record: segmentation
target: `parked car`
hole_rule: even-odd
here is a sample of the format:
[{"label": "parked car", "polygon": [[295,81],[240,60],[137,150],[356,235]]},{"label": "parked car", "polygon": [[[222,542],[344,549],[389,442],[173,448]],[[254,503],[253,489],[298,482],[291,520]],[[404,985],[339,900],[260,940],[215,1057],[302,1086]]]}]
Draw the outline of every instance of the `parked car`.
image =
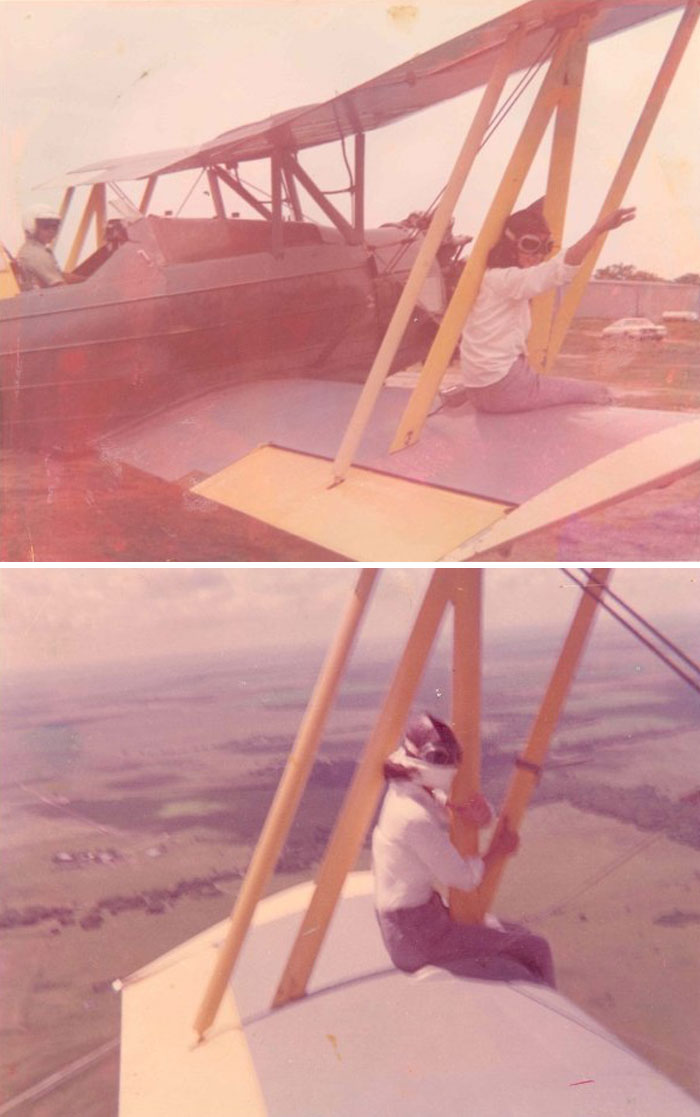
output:
[{"label": "parked car", "polygon": [[685,321],[698,322],[698,315],[696,312],[688,310],[678,310],[674,311],[665,311],[661,314],[664,321]]},{"label": "parked car", "polygon": [[657,325],[647,318],[635,317],[619,319],[606,327],[601,332],[601,337],[617,337],[622,336],[640,339],[649,339],[662,340],[666,335],[668,330],[662,325]]}]

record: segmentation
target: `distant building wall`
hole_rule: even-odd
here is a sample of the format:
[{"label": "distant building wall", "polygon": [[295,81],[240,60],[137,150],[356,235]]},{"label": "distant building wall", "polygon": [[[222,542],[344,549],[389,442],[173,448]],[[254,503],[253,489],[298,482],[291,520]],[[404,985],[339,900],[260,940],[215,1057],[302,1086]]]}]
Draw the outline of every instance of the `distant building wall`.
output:
[{"label": "distant building wall", "polygon": [[700,313],[700,285],[641,281],[590,280],[577,311],[577,316],[616,319],[629,316],[647,317],[653,320],[660,319],[663,312],[669,310],[686,310]]}]

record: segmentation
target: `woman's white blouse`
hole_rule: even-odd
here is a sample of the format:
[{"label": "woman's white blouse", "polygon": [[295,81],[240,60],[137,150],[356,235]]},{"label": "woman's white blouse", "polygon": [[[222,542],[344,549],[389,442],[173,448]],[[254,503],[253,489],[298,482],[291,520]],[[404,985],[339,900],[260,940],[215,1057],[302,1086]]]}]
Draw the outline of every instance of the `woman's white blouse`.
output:
[{"label": "woman's white blouse", "polygon": [[577,267],[565,264],[562,252],[551,259],[529,268],[491,268],[486,270],[480,289],[463,331],[460,346],[460,363],[463,382],[470,387],[483,387],[497,382],[505,376],[516,359],[527,350],[527,341],[531,323],[529,299],[572,280],[577,271]]},{"label": "woman's white blouse", "polygon": [[428,791],[408,781],[392,781],[388,785],[379,818],[372,837],[372,852],[376,907],[383,911],[419,906],[429,900],[437,884],[470,891],[480,884],[485,869],[481,857],[462,858],[449,838],[449,822],[447,810],[436,803]]}]

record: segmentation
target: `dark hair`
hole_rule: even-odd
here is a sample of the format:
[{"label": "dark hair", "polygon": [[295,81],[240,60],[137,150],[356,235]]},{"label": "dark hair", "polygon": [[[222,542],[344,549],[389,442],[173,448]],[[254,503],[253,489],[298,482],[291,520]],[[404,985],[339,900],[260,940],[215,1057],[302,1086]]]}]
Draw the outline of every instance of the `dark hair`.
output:
[{"label": "dark hair", "polygon": [[[504,268],[518,266],[518,258],[517,241],[523,234],[530,233],[544,237],[552,235],[543,213],[544,198],[540,198],[525,209],[516,212],[510,215],[505,224],[499,239],[489,252],[487,259],[487,268]],[[507,235],[506,230],[512,235]]]},{"label": "dark hair", "polygon": [[500,239],[491,249],[487,258],[487,268],[505,268],[518,266],[518,255],[516,243],[508,238],[507,239],[504,232]]}]

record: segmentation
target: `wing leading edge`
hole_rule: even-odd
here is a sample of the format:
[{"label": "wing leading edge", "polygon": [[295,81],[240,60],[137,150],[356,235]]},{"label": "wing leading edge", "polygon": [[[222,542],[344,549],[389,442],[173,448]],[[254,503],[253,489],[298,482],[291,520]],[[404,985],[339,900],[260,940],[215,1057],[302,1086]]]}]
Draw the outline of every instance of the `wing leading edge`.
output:
[{"label": "wing leading edge", "polygon": [[518,27],[526,27],[518,52],[515,70],[523,70],[550,54],[557,33],[589,12],[592,16],[591,41],[601,39],[683,7],[682,0],[638,0],[634,3],[621,3],[617,0],[531,0],[497,18],[467,32],[325,102],[298,107],[224,133],[203,144],[94,163],[68,173],[58,184],[65,186],[127,181],[221,163],[232,164],[271,157],[273,150],[297,151],[330,143],[350,135],[377,129],[487,83],[496,57],[508,35]]}]

